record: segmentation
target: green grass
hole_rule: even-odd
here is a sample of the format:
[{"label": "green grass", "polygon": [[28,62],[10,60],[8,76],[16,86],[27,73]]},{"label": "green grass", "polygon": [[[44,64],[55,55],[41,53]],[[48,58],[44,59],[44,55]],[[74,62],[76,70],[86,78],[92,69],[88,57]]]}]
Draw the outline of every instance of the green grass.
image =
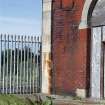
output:
[{"label": "green grass", "polygon": [[0,95],[0,105],[36,105],[35,102],[30,101],[32,100],[20,98],[14,95]]},{"label": "green grass", "polygon": [[48,97],[47,96],[45,101],[39,100],[41,101],[33,101],[28,98],[22,98],[18,97],[15,95],[0,95],[0,105],[53,105],[53,103],[52,98]]}]

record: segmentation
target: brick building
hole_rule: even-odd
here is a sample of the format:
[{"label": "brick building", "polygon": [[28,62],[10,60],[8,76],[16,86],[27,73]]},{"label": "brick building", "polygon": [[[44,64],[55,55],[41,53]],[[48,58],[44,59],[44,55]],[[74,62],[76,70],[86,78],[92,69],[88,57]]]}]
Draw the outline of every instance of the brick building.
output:
[{"label": "brick building", "polygon": [[104,13],[104,7],[105,1],[103,0],[43,0],[43,30],[42,32],[43,36],[42,57],[42,92],[45,93],[60,94],[75,95],[83,97],[87,97],[100,98],[105,96],[105,95],[104,88],[105,90],[104,81],[105,80],[104,73],[104,43],[105,39],[104,30],[104,21],[105,15],[103,15]]}]

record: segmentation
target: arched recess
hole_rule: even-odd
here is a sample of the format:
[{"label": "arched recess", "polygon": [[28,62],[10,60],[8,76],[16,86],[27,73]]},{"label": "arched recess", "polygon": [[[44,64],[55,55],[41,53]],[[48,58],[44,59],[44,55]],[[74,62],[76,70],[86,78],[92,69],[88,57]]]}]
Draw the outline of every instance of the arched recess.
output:
[{"label": "arched recess", "polygon": [[91,18],[93,10],[98,0],[85,0],[85,1],[82,13],[80,25],[79,24],[79,29],[83,29],[88,28],[91,24]]},{"label": "arched recess", "polygon": [[[103,69],[105,65],[103,65],[103,48],[104,36],[103,32],[105,28],[100,25],[104,25],[105,25],[105,24],[103,24],[104,20],[102,17],[104,16],[102,14],[98,16],[97,17],[97,13],[100,14],[100,13],[102,6],[98,7],[98,5],[103,4],[104,8],[105,6],[105,1],[103,0],[86,0],[84,6],[81,19],[80,26],[79,24],[79,29],[86,29],[90,28],[91,30],[91,63],[90,61],[91,65],[91,75],[90,73],[91,77],[90,81],[91,87],[90,85],[91,94],[90,92],[91,96],[91,97],[96,98],[98,98],[105,97],[105,82],[104,84],[105,77],[103,76],[104,70],[105,69]],[[98,11],[95,15],[95,12],[97,11],[98,9]]]},{"label": "arched recess", "polygon": [[[95,96],[95,93],[94,88],[96,87],[95,84],[98,83],[100,84],[99,90],[100,94],[100,97],[105,97],[105,43],[104,45],[105,41],[105,13],[104,15],[105,11],[105,0],[98,0],[97,4],[96,5],[92,14],[91,25],[93,26],[92,29],[92,57],[91,56],[92,60],[92,72],[95,72],[91,74],[93,74],[97,73],[97,77],[99,78],[100,77],[100,78],[99,82],[96,81],[97,79],[94,74],[94,78],[92,78],[92,80],[93,82],[95,78],[95,83],[94,81],[92,86],[93,86],[92,90],[93,89],[92,95]],[[93,56],[94,55],[95,53],[95,56]],[[99,74],[100,72],[100,75]]]}]

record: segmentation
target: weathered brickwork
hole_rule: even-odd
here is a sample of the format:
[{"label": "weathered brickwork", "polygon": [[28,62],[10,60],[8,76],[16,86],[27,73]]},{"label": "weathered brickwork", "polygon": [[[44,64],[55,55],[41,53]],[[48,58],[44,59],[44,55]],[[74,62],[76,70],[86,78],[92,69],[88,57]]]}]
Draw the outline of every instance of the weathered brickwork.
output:
[{"label": "weathered brickwork", "polygon": [[57,94],[70,94],[75,95],[77,90],[80,89],[88,90],[87,93],[89,90],[89,81],[90,75],[89,77],[90,67],[90,29],[84,29],[79,30],[79,26],[81,19],[82,12],[85,0],[53,0],[52,7],[52,54],[53,72],[53,92],[55,92]]}]

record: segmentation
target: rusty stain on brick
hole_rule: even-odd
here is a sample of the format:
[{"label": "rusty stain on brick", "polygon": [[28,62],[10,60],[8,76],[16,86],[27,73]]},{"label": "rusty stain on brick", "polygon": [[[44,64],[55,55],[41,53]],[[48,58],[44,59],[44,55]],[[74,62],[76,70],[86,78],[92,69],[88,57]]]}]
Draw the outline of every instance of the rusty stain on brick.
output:
[{"label": "rusty stain on brick", "polygon": [[51,86],[52,88],[51,84],[52,86],[51,82],[52,84],[51,79],[52,79],[51,74],[52,70],[51,66],[52,68],[51,63],[51,53],[45,53],[44,56],[44,65],[42,65],[46,68],[43,70],[48,70],[46,72],[48,75],[48,85],[49,83],[48,90],[50,95],[51,93]]}]

